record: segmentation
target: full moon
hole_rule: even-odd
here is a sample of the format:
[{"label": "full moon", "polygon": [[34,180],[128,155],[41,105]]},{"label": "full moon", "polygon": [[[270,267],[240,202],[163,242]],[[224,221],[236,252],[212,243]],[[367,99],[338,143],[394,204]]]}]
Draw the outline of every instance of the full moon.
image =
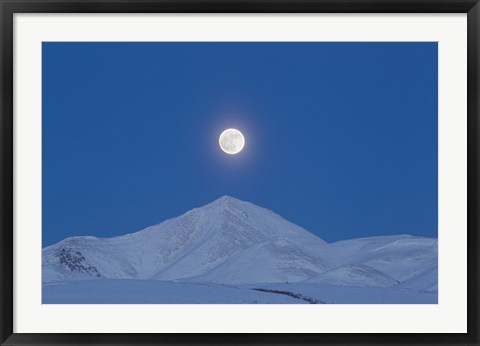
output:
[{"label": "full moon", "polygon": [[239,153],[243,148],[245,144],[245,140],[243,134],[239,130],[230,128],[232,129],[227,129],[222,132],[219,138],[219,144],[221,148],[225,153],[233,155]]}]

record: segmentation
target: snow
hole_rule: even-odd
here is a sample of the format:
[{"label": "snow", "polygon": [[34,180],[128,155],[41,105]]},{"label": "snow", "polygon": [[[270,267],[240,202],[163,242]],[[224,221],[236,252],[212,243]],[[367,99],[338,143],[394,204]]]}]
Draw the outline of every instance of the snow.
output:
[{"label": "snow", "polygon": [[[201,291],[207,287],[218,293],[217,303],[225,297],[234,302],[246,301],[255,296],[258,302],[271,302],[256,297],[280,293],[256,291],[236,297],[232,292],[243,292],[245,285],[271,285],[288,284],[291,289],[294,282],[302,291],[294,294],[310,293],[320,287],[321,297],[333,301],[348,301],[346,293],[357,295],[359,300],[372,301],[376,295],[382,302],[409,301],[430,302],[436,300],[437,282],[437,239],[417,237],[406,235],[370,237],[336,242],[330,244],[269,210],[228,196],[224,196],[209,204],[135,233],[111,238],[71,237],[43,249],[42,280],[44,287],[44,301],[57,302],[61,301],[78,302],[101,299],[103,290],[111,289],[119,294],[110,298],[105,294],[106,301],[117,299],[127,302],[137,301],[135,288],[152,302],[171,302],[189,300],[172,293],[173,287],[186,294],[196,289]],[[94,288],[100,292],[97,298],[85,296],[80,289],[89,292]],[[329,294],[334,286],[340,296]],[[284,294],[284,299],[297,299]],[[209,301],[216,296],[207,294]]]},{"label": "snow", "polygon": [[398,286],[403,288],[407,288],[432,292],[438,291],[438,267],[434,267],[399,284]]},{"label": "snow", "polygon": [[351,285],[377,287],[386,287],[393,286],[399,283],[399,282],[379,271],[365,265],[359,264],[350,264],[333,269],[305,280],[308,283],[319,283],[341,285]]},{"label": "snow", "polygon": [[328,304],[437,304],[438,301],[436,292],[423,292],[414,290],[398,288],[346,286],[320,284],[314,284],[298,283],[288,284],[272,283],[274,284],[255,285],[258,287],[266,289],[290,291],[304,296],[311,297]]},{"label": "snow", "polygon": [[225,196],[201,208],[194,209],[182,215],[133,234],[112,238],[76,237],[66,239],[59,243],[44,249],[43,254],[44,274],[42,280],[48,282],[61,278],[62,274],[71,273],[58,263],[58,254],[65,249],[69,253],[79,252],[85,259],[83,264],[85,268],[94,267],[103,278],[174,280],[198,276],[208,272],[223,262],[253,246],[266,242],[282,240],[289,241],[297,246],[320,247],[326,244],[323,240],[266,209],[229,197]]},{"label": "snow", "polygon": [[264,242],[255,245],[238,254],[233,256],[216,267],[207,273],[197,277],[189,278],[190,281],[201,281],[230,284],[281,282],[295,282],[302,281],[316,274],[324,271],[330,267],[329,262],[322,258],[321,253],[318,253],[318,249],[305,244],[301,245],[293,241],[284,239],[281,240]]},{"label": "snow", "polygon": [[43,304],[309,304],[313,303],[322,304],[437,304],[437,294],[404,289],[390,289],[374,287],[362,287],[308,284],[299,283],[287,284],[271,284],[240,286],[231,286],[218,284],[173,282],[167,282],[155,280],[125,280],[102,279],[94,280],[59,282],[52,284],[44,284],[43,289]]},{"label": "snow", "polygon": [[261,292],[249,289],[244,289],[221,285],[193,283],[166,282],[155,280],[88,280],[73,282],[62,282],[43,286],[43,304],[175,304],[211,304],[215,303],[222,304],[254,304],[258,303],[267,304],[302,303],[306,302],[288,296]]}]

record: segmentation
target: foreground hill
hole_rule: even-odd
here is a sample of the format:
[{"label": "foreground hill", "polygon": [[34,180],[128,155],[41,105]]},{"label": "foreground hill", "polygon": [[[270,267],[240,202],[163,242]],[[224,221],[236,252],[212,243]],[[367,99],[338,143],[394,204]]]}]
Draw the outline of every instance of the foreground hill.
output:
[{"label": "foreground hill", "polygon": [[70,281],[61,283],[45,284],[42,290],[42,304],[437,304],[437,294],[433,292],[427,292],[398,288],[365,287],[299,283],[285,284],[278,283],[240,286],[233,286],[209,283],[169,282],[155,280],[125,280],[101,279],[97,280]]}]

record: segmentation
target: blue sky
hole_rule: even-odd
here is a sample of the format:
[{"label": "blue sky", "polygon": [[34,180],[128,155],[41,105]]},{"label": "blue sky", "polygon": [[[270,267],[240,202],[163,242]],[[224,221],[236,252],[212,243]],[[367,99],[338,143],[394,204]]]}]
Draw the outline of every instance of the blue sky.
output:
[{"label": "blue sky", "polygon": [[[377,235],[406,234],[437,237],[437,43],[317,43],[43,43],[43,122],[42,126],[43,194],[43,247],[74,235],[91,235],[106,237],[133,232],[212,201],[225,194],[266,207],[328,241]],[[247,138],[244,150],[236,155],[226,155],[218,146],[218,135],[228,127],[239,128]]]}]

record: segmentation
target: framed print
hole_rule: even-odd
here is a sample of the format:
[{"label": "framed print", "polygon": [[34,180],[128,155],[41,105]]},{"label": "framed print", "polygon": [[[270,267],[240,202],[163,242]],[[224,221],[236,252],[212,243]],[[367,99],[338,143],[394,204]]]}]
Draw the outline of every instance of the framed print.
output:
[{"label": "framed print", "polygon": [[1,345],[44,344],[412,344],[478,345],[478,180],[479,6],[477,1],[414,2],[316,1],[300,3],[291,1],[203,2],[134,1],[78,2],[62,1],[1,1],[2,34],[1,277]]}]

